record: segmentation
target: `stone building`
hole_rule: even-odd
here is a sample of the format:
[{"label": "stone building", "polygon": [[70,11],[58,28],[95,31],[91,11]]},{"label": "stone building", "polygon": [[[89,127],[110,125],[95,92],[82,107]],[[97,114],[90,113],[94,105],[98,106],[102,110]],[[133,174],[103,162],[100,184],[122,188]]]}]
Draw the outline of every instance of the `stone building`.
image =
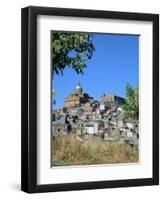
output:
[{"label": "stone building", "polygon": [[77,106],[78,106],[87,102],[92,101],[93,101],[93,98],[88,95],[87,93],[83,93],[83,90],[80,84],[81,83],[78,83],[75,89],[75,92],[70,94],[65,100],[65,107],[67,108],[71,108]]},{"label": "stone building", "polygon": [[67,118],[66,116],[62,116],[61,118],[57,120],[52,122],[52,135],[53,137],[63,135],[70,134],[72,130],[72,126],[71,126],[69,122],[68,124]]},{"label": "stone building", "polygon": [[112,104],[116,104],[119,105],[125,102],[125,99],[121,97],[114,95],[107,95],[103,94],[105,95],[101,96],[100,101],[102,106],[103,105],[108,106]]},{"label": "stone building", "polygon": [[104,122],[101,120],[98,120],[94,121],[89,121],[88,123],[84,124],[84,129],[85,133],[90,134],[94,134],[98,135],[102,133],[103,133],[104,126]]}]

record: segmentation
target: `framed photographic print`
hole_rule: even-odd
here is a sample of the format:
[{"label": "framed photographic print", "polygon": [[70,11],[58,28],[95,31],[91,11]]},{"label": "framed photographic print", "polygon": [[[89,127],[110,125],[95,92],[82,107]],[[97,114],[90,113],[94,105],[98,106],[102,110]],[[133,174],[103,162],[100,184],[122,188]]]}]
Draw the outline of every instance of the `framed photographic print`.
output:
[{"label": "framed photographic print", "polygon": [[22,92],[22,149],[21,164],[22,190],[29,193],[74,190],[153,185],[159,185],[159,16],[155,14],[133,13],[105,11],[39,7],[30,6],[22,9]]}]

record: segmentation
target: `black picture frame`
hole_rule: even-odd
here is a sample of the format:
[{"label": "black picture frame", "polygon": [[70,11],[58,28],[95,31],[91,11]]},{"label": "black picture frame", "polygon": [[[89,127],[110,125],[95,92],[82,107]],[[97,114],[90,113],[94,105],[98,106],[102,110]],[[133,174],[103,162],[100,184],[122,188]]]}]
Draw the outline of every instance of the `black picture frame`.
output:
[{"label": "black picture frame", "polygon": [[[69,9],[63,8],[38,7],[32,6],[22,9],[21,14],[21,78],[22,76],[21,85],[21,159],[21,190],[29,193],[46,192],[65,191],[72,190],[95,189],[105,188],[126,187],[136,186],[159,185],[159,14],[132,13],[124,12],[103,11],[95,10]],[[94,18],[115,19],[146,21],[151,21],[153,24],[153,109],[153,178],[145,178],[125,180],[102,181],[82,182],[57,184],[37,185],[37,15],[65,16]]]}]

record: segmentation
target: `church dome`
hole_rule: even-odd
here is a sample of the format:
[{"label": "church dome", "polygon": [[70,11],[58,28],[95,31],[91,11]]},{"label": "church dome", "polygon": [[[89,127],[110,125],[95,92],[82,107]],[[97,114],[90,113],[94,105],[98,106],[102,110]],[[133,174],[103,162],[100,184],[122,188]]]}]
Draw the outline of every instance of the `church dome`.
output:
[{"label": "church dome", "polygon": [[80,92],[81,93],[82,92],[82,88],[79,82],[76,86],[76,92],[79,93]]},{"label": "church dome", "polygon": [[79,82],[76,87],[77,90],[82,88],[81,87],[80,83]]}]

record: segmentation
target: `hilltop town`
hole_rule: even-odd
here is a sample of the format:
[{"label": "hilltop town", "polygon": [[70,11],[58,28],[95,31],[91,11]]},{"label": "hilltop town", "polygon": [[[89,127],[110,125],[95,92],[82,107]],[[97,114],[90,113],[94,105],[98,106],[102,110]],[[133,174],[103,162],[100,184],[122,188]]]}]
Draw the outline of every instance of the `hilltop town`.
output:
[{"label": "hilltop town", "polygon": [[74,92],[72,93],[65,99],[64,106],[62,109],[57,109],[52,111],[52,135],[54,140],[58,136],[71,135],[75,135],[77,140],[83,142],[89,139],[90,136],[99,137],[103,141],[109,141],[118,143],[123,144],[127,144],[136,150],[138,150],[139,138],[139,127],[138,120],[132,120],[125,117],[122,104],[125,102],[125,99],[121,97],[114,95],[102,95],[99,101],[96,100],[88,94],[84,92],[79,82],[76,87]]}]

